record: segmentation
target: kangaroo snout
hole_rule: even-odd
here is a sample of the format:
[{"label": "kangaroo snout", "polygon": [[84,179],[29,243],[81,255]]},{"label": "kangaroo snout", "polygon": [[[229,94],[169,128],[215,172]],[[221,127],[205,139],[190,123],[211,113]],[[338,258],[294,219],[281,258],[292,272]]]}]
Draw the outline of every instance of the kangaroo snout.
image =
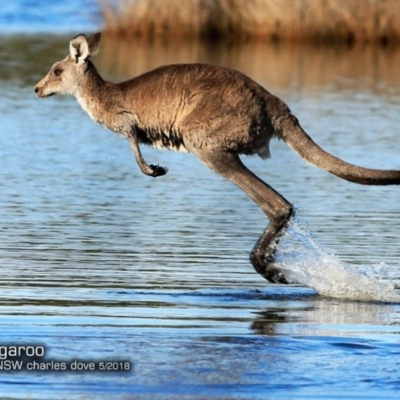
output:
[{"label": "kangaroo snout", "polygon": [[55,94],[54,92],[46,93],[44,92],[43,87],[41,87],[38,85],[36,85],[34,89],[35,96],[36,95],[38,98],[42,98],[49,97]]}]

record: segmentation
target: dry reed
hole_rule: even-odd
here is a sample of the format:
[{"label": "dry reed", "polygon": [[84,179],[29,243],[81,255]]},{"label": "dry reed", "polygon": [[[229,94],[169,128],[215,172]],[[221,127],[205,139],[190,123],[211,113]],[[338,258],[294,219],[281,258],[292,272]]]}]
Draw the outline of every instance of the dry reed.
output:
[{"label": "dry reed", "polygon": [[159,37],[170,38],[196,38],[212,40],[224,39],[229,40],[239,40],[260,39],[274,41],[301,41],[345,43],[362,42],[374,42],[386,44],[400,41],[400,0],[395,0],[98,0],[105,24],[105,32],[123,36],[134,36],[150,39]]}]

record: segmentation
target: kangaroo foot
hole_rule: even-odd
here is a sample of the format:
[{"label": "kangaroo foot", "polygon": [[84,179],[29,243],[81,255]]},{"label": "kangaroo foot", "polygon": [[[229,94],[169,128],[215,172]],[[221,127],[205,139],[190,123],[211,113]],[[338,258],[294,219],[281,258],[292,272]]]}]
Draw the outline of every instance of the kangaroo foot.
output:
[{"label": "kangaroo foot", "polygon": [[271,282],[276,283],[287,284],[289,283],[286,278],[282,271],[277,268],[274,257],[273,255],[270,255],[266,257],[265,262],[265,270],[263,276],[268,280]]},{"label": "kangaroo foot", "polygon": [[287,228],[294,213],[293,207],[289,211],[279,224],[274,225],[270,224],[257,242],[250,254],[250,261],[257,272],[270,282],[277,283],[288,284],[288,282],[284,275],[284,273],[280,270],[275,261],[275,254],[280,238]]},{"label": "kangaroo foot", "polygon": [[274,254],[277,249],[271,249],[267,255],[262,254],[258,254],[253,250],[250,255],[250,260],[253,266],[257,272],[270,282],[274,283],[289,284],[282,271],[280,271],[275,262]]}]

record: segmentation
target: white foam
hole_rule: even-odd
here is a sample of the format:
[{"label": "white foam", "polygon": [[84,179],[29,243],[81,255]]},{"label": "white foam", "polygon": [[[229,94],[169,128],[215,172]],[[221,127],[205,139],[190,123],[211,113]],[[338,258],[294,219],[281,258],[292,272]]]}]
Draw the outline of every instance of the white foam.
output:
[{"label": "white foam", "polygon": [[373,266],[356,267],[339,260],[335,255],[329,254],[320,247],[312,238],[306,227],[301,225],[298,221],[294,219],[280,242],[276,256],[277,265],[284,273],[289,282],[298,283],[314,289],[321,295],[329,297],[362,301],[400,302],[400,296],[395,290],[394,285],[385,272],[387,266],[383,263]]}]

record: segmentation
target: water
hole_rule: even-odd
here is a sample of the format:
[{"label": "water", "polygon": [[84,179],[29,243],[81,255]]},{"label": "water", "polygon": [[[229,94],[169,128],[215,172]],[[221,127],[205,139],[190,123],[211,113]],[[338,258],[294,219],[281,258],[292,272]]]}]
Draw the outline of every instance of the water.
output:
[{"label": "water", "polygon": [[[400,298],[390,277],[390,271],[385,263],[357,268],[342,261],[337,257],[328,253],[312,239],[308,230],[303,228],[294,219],[281,241],[279,251],[276,256],[277,264],[291,283],[300,283],[314,289],[321,295],[329,297],[352,300],[365,301],[399,302]],[[292,242],[293,238],[299,240],[301,247],[296,250]]]},{"label": "water", "polygon": [[[399,293],[398,187],[360,187],[308,166],[282,143],[272,142],[272,159],[265,163],[257,157],[243,159],[247,165],[297,206],[297,217],[279,247],[280,262],[297,285],[271,285],[254,272],[248,261],[248,253],[267,223],[263,214],[238,189],[201,165],[192,155],[143,148],[146,160],[170,167],[167,175],[153,180],[140,173],[126,141],[92,123],[72,98],[35,99],[32,87],[68,49],[69,31],[55,11],[44,23],[26,28],[31,35],[10,34],[10,30],[22,31],[22,19],[1,38],[0,167],[0,346],[44,346],[47,362],[74,363],[129,362],[130,371],[0,371],[0,397],[24,399],[128,399],[160,399],[369,398],[398,398],[399,384]],[[95,63],[106,78],[122,79],[167,62],[205,61],[229,65],[244,71],[290,104],[306,130],[323,148],[355,164],[384,168],[400,168],[397,134],[399,130],[399,50],[354,48],[350,50],[270,47],[260,44],[231,48],[208,48],[202,45],[118,43],[106,37]],[[45,30],[60,34],[42,37]],[[0,22],[8,21],[1,9]],[[32,12],[24,16],[31,22]]]},{"label": "water", "polygon": [[64,2],[48,0],[13,0],[15,1],[3,2],[0,13],[0,27],[2,33],[13,34],[29,34],[40,33],[47,34],[73,33],[96,29],[102,25],[100,13],[96,1],[90,0],[83,0],[79,1],[75,0]]}]

